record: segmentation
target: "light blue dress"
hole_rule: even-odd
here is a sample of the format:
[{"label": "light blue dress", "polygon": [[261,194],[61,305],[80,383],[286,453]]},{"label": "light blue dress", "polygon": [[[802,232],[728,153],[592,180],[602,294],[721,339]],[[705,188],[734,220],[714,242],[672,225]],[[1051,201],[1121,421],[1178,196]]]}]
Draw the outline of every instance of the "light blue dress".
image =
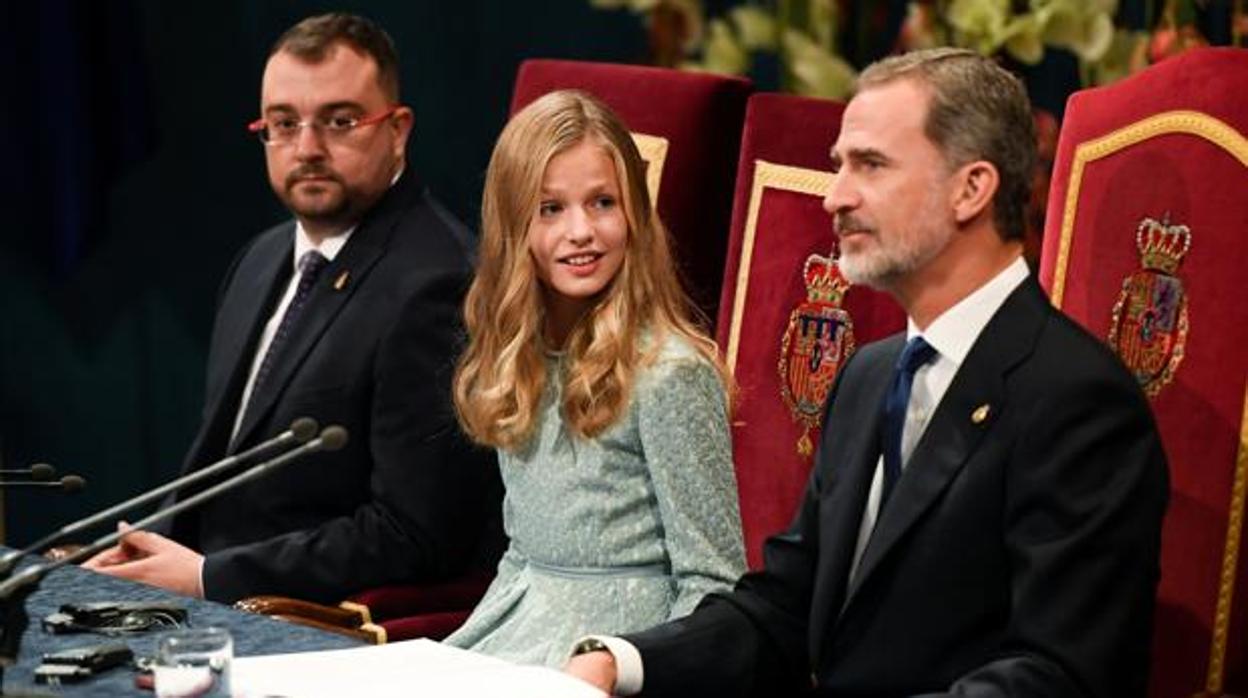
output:
[{"label": "light blue dress", "polygon": [[[505,488],[504,524],[511,543],[499,565],[496,579],[463,627],[445,640],[448,644],[526,664],[563,665],[574,641],[588,634],[616,634],[643,629],[690,612],[707,592],[729,589],[746,567],[724,392],[715,370],[684,340],[669,337],[654,364],[639,371],[628,409],[619,421],[596,438],[587,440],[570,433],[561,414],[561,380],[549,380],[538,424],[528,446],[518,452],[498,451]],[[548,375],[561,376],[561,358],[548,357]]]}]

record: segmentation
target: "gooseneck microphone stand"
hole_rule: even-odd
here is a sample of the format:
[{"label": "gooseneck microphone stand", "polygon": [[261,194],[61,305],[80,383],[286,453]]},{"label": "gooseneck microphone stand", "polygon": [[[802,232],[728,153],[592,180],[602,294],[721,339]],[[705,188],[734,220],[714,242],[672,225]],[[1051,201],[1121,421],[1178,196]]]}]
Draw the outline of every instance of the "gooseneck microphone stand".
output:
[{"label": "gooseneck microphone stand", "polygon": [[232,469],[246,461],[278,448],[283,448],[294,443],[304,444],[317,435],[318,425],[314,419],[303,417],[293,421],[288,430],[246,451],[232,455],[114,506],[65,526],[24,548],[0,555],[0,580],[6,579],[23,556],[41,551],[73,535],[109,520],[122,513],[156,500],[175,490],[194,484]]},{"label": "gooseneck microphone stand", "polygon": [[64,558],[48,563],[37,563],[27,567],[0,583],[0,691],[3,695],[3,669],[16,664],[19,656],[21,639],[29,624],[25,606],[27,600],[48,573],[60,567],[79,562],[108,548],[133,531],[145,530],[153,524],[181,513],[229,490],[252,481],[308,453],[320,450],[332,451],[340,449],[347,442],[347,431],[339,425],[325,428],[318,437],[269,460],[253,466],[242,472],[169,507],[156,512],[133,524],[130,530],[112,532]]}]

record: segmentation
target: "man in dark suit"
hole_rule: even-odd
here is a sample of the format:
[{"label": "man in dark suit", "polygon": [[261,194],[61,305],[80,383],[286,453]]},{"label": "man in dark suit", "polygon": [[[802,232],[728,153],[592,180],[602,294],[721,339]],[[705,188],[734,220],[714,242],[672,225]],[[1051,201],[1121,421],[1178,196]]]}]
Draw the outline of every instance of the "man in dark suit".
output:
[{"label": "man in dark suit", "polygon": [[306,19],[281,36],[272,51],[263,78],[260,119],[251,126],[263,141],[271,187],[296,218],[262,233],[237,257],[224,282],[210,348],[203,424],[184,465],[191,471],[273,437],[302,415],[347,428],[351,438],[344,450],[311,456],[176,518],[165,534],[136,532],[87,564],[99,571],[225,602],[264,592],[329,602],[368,586],[449,576],[482,559],[502,491],[490,453],[471,448],[456,427],[448,389],[460,335],[459,304],[471,274],[472,235],[435,202],[403,163],[414,114],[398,101],[397,57],[388,35],[366,19],[336,14]]},{"label": "man in dark suit", "polygon": [[827,404],[824,431],[808,487],[791,528],[767,542],[764,570],[744,576],[733,593],[710,598],[686,618],[622,638],[586,638],[568,664],[568,671],[619,694],[671,695],[1000,696],[1143,696],[1146,686],[1161,523],[1167,497],[1166,463],[1147,403],[1133,379],[1105,346],[1052,308],[1020,257],[1023,216],[1034,153],[1030,110],[1021,84],[990,60],[962,50],[940,49],[887,59],[863,72],[831,155],[835,177],[825,200],[839,238],[841,270],[850,280],[890,291],[909,315],[907,334],[864,347],[845,365]]}]

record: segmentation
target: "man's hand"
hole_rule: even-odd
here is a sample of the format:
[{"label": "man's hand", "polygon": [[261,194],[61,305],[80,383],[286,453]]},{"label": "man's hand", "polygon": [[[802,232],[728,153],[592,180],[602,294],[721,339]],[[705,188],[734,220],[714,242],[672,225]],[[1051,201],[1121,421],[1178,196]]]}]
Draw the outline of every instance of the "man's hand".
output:
[{"label": "man's hand", "polygon": [[[80,565],[84,568],[100,572],[104,568],[130,561],[138,558],[139,554],[132,546],[127,546],[124,539],[117,544],[100,552]],[[118,521],[118,530],[123,533],[132,530],[132,526],[124,521]]]},{"label": "man's hand", "polygon": [[[202,598],[203,594],[200,584],[203,556],[197,552],[155,533],[143,531],[134,531],[126,534],[118,545],[101,552],[84,563],[83,567],[105,574],[164,588],[177,593]],[[131,527],[122,522],[118,527],[125,532]]]},{"label": "man's hand", "polygon": [[615,663],[613,656],[609,651],[599,650],[577,655],[570,658],[564,667],[564,672],[594,686],[609,695],[613,692],[617,675]]}]

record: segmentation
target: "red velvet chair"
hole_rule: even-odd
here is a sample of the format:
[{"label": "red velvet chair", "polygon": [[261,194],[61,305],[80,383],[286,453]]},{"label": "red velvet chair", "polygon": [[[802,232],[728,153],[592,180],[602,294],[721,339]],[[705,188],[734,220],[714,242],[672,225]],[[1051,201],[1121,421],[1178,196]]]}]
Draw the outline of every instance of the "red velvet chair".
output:
[{"label": "red velvet chair", "polygon": [[718,341],[740,389],[733,420],[733,444],[748,558],[751,568],[760,568],[762,541],[788,526],[806,482],[819,435],[824,399],[840,364],[856,347],[905,328],[905,315],[890,297],[863,287],[849,287],[829,263],[837,248],[831,218],[822,208],[822,198],[830,183],[829,150],[837,138],[844,105],[831,101],[775,94],[756,94],[750,98],[746,112],[718,326]]},{"label": "red velvet chair", "polygon": [[351,596],[336,606],[328,606],[283,596],[255,596],[238,601],[234,606],[241,610],[265,615],[353,637],[375,644],[419,638],[441,640],[462,625],[484,593],[493,577],[493,572],[477,572],[452,580],[435,583],[395,585],[370,589]]},{"label": "red velvet chair", "polygon": [[493,579],[493,571],[473,573],[452,581],[435,584],[411,585],[398,585],[368,590],[352,596],[347,602],[366,608],[373,622],[385,630],[387,639],[394,641],[417,638],[442,639],[463,624]]},{"label": "red velvet chair", "polygon": [[523,62],[518,72],[512,104],[513,113],[544,94],[557,89],[575,88],[591,93],[609,105],[627,125],[649,165],[648,182],[651,196],[674,239],[677,259],[692,298],[714,320],[722,276],[733,190],[733,177],[746,100],[752,88],[749,81],[738,78],[649,67],[556,60],[535,59]]},{"label": "red velvet chair", "polygon": [[1248,577],[1243,549],[1245,492],[1248,473],[1248,306],[1243,294],[1248,255],[1248,50],[1204,48],[1167,60],[1115,85],[1078,92],[1070,98],[1060,138],[1048,210],[1041,276],[1054,304],[1112,346],[1143,383],[1157,418],[1170,465],[1171,499],[1163,530],[1162,571],[1156,616],[1151,694],[1160,698],[1248,694]]}]

